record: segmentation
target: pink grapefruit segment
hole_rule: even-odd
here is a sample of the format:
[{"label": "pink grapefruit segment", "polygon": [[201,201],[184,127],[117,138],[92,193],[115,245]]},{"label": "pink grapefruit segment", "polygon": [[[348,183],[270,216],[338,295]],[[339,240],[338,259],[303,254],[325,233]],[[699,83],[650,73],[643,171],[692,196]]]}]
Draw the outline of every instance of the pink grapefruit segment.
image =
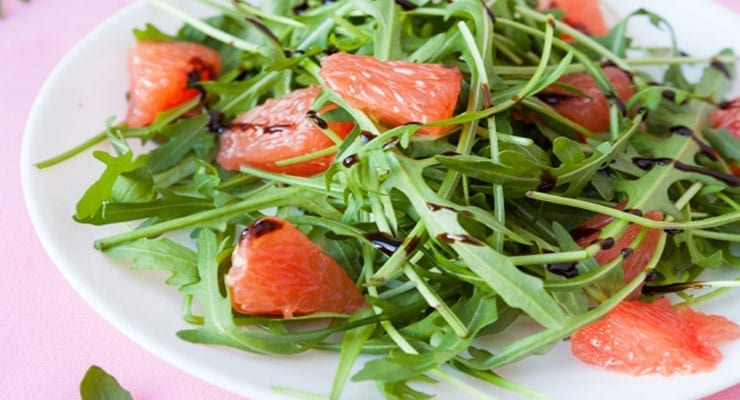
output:
[{"label": "pink grapefruit segment", "polygon": [[724,317],[696,312],[685,306],[673,311],[668,299],[660,299],[651,304],[635,301],[623,301],[607,314],[604,318],[578,330],[571,336],[572,353],[583,362],[634,375],[651,374],[655,373],[664,375],[685,374],[710,371],[721,361],[722,355],[716,345],[717,343],[740,338],[740,326]]},{"label": "pink grapefruit segment", "polygon": [[246,229],[232,255],[232,266],[227,275],[226,282],[230,290],[233,309],[238,312],[250,315],[282,316],[286,318],[319,312],[351,313],[367,306],[361,293],[342,268],[334,259],[315,244],[304,234],[287,221],[274,217],[265,217],[256,221]]},{"label": "pink grapefruit segment", "polygon": [[[453,116],[462,84],[462,75],[457,68],[438,64],[422,64],[403,61],[381,61],[371,56],[357,55],[340,52],[322,59],[320,74],[327,86],[336,92],[351,106],[364,111],[386,125],[397,126],[409,123],[427,123],[447,119]],[[418,130],[419,135],[430,137],[439,137],[449,132],[452,127],[425,127]]]},{"label": "pink grapefruit segment", "polygon": [[197,96],[199,91],[189,86],[192,82],[216,79],[220,68],[220,55],[214,50],[199,44],[187,42],[153,41],[139,41],[129,51],[129,62],[130,81],[129,86],[129,105],[126,121],[130,127],[141,127],[152,123],[158,113],[179,105]]},{"label": "pink grapefruit segment", "polygon": [[[586,72],[576,72],[563,75],[557,82],[566,86],[552,85],[541,92],[538,96],[560,114],[594,133],[599,133],[607,131],[609,127],[609,103],[607,98],[590,75]],[[631,77],[627,73],[616,67],[606,67],[603,71],[607,78],[616,89],[616,95],[624,104],[634,93]],[[582,94],[567,89],[568,86],[578,89]]]},{"label": "pink grapefruit segment", "polygon": [[[321,91],[320,87],[314,86],[296,90],[282,97],[268,100],[263,104],[237,117],[219,137],[220,146],[216,161],[225,169],[236,171],[243,165],[270,171],[300,176],[310,176],[325,171],[333,161],[336,154],[331,154],[292,164],[278,165],[279,161],[324,150],[336,144],[308,118],[312,103]],[[327,127],[343,138],[352,130],[354,124],[350,122],[328,122]],[[329,106],[320,111],[327,111],[336,106]]]},{"label": "pink grapefruit segment", "polygon": [[734,99],[725,103],[719,108],[714,110],[710,113],[710,117],[713,122],[713,128],[723,128],[740,140],[740,96]]},{"label": "pink grapefruit segment", "polygon": [[[636,224],[630,224],[621,236],[615,240],[613,245],[600,251],[594,258],[601,266],[620,256],[625,256],[622,264],[625,282],[629,282],[643,271],[656,250],[662,234],[662,230],[655,228],[648,228],[636,249],[630,249],[631,244],[641,233],[643,226]],[[581,229],[591,230],[587,235],[576,238],[576,242],[582,247],[586,247],[598,239],[601,233],[601,229],[614,219],[603,215],[596,215],[582,224]],[[657,221],[663,221],[663,215],[661,211],[655,210],[645,214],[644,217]]]},{"label": "pink grapefruit segment", "polygon": [[563,21],[572,27],[584,33],[595,36],[602,36],[608,34],[608,29],[600,8],[598,0],[539,0],[538,9],[549,9],[553,8],[562,9],[565,13]]}]

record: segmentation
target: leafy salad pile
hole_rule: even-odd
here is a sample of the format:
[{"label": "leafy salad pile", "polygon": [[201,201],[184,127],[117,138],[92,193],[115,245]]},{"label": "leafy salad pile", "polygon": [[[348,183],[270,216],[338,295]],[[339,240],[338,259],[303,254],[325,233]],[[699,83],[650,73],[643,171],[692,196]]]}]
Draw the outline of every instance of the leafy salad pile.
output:
[{"label": "leafy salad pile", "polygon": [[[289,355],[313,349],[336,350],[339,356],[330,398],[339,398],[347,380],[373,380],[384,397],[417,399],[429,396],[413,388],[413,380],[450,382],[465,387],[447,368],[532,396],[539,395],[497,376],[496,368],[545,351],[580,327],[598,319],[642,285],[644,295],[676,290],[689,304],[715,296],[738,281],[695,283],[703,271],[740,265],[730,246],[740,240],[740,190],[726,160],[740,160],[735,140],[727,131],[711,129],[707,114],[726,98],[735,58],[729,50],[710,58],[687,57],[674,42],[661,49],[635,47],[627,29],[631,19],[646,18],[659,30],[671,32],[667,20],[641,9],[617,23],[606,37],[593,38],[562,23],[560,11],[538,12],[525,0],[390,1],[264,1],[259,8],[242,1],[201,0],[220,14],[201,21],[157,0],[155,4],[183,19],[186,24],[172,36],[151,25],[133,32],[138,40],[174,39],[205,44],[221,52],[224,73],[216,81],[196,83],[203,95],[160,115],[148,128],[129,128],[110,119],[104,132],[86,143],[39,166],[49,166],[107,139],[112,150],[92,153],[106,168],[79,200],[74,218],[81,223],[99,225],[126,222],[129,229],[94,243],[111,258],[130,260],[132,268],[170,271],[166,284],[178,286],[183,297],[183,317],[194,327],[177,333],[182,339],[274,355]],[[222,170],[215,162],[220,124],[267,100],[320,81],[317,74],[321,57],[336,50],[378,57],[455,66],[464,74],[464,87],[455,117],[435,125],[456,125],[455,133],[435,140],[416,140],[417,123],[385,129],[326,88],[314,105],[339,104],[325,119],[351,117],[357,128],[334,148],[337,160],[325,173],[306,178],[273,173],[247,167],[236,173]],[[351,315],[323,313],[290,319],[247,316],[234,313],[223,280],[241,230],[268,210],[298,226],[340,263],[360,287],[371,307]],[[609,95],[611,122],[607,133],[593,133],[554,112],[537,94],[569,72],[587,71],[605,93],[615,93],[601,68],[610,64],[632,74],[636,93],[625,103]],[[626,283],[620,266],[625,255],[600,267],[592,257],[602,249],[599,241],[582,249],[569,234],[587,218],[599,213],[616,218],[602,232],[600,238],[618,238],[631,223],[662,230],[658,247],[641,273]],[[502,334],[518,319],[534,319],[542,330],[492,350],[478,339]],[[706,67],[698,82],[688,81],[683,71],[689,63]],[[360,353],[376,355],[353,376],[350,371]],[[700,285],[717,288],[699,297],[683,291]],[[130,138],[155,145],[135,153],[129,145]],[[663,211],[665,220],[657,221],[641,216],[651,210]],[[167,234],[182,230],[192,233],[180,243]],[[651,76],[638,68],[658,65],[661,76]],[[306,154],[297,162],[324,154]],[[629,246],[636,250],[644,234]],[[573,274],[558,273],[567,264]],[[314,318],[326,324],[304,324]]]}]

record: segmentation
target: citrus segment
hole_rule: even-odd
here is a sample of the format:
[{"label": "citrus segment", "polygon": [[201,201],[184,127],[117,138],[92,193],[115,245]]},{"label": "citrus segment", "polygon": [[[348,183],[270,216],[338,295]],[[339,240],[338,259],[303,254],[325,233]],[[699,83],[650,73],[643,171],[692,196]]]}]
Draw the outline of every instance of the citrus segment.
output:
[{"label": "citrus segment", "polygon": [[703,314],[682,306],[676,312],[671,308],[669,299],[660,299],[651,304],[635,301],[624,301],[619,304],[603,318],[574,332],[571,338],[572,353],[584,362],[635,375],[658,373],[663,375],[686,374],[712,370],[723,357],[716,346],[718,342],[740,338],[740,326],[720,316]]},{"label": "citrus segment", "polygon": [[264,315],[290,317],[320,312],[350,313],[364,307],[365,303],[363,296],[338,263],[300,231],[287,221],[274,217],[265,217],[254,222],[244,231],[232,255],[232,266],[225,279],[231,293],[232,307],[238,312],[251,315]]},{"label": "citrus segment", "polygon": [[740,140],[740,97],[739,97],[725,103],[719,108],[714,110],[710,113],[710,117],[713,122],[713,128],[723,128]]},{"label": "citrus segment", "polygon": [[564,16],[563,21],[572,27],[586,34],[597,36],[607,35],[608,29],[601,11],[597,0],[540,0],[538,9],[549,9],[556,8],[564,11]]},{"label": "citrus segment", "polygon": [[[615,240],[613,245],[603,249],[593,257],[599,265],[603,265],[620,256],[624,257],[622,264],[625,282],[628,282],[644,270],[656,249],[662,234],[661,229],[651,228],[645,228],[637,224],[630,224],[621,236]],[[612,218],[599,215],[587,221],[582,226],[588,226],[592,231],[584,236],[577,238],[576,242],[582,247],[586,247],[599,238],[602,228],[611,222]],[[663,220],[663,213],[657,210],[646,213],[643,217],[658,221]],[[632,244],[642,233],[643,229],[647,230],[636,248],[631,248]]]},{"label": "citrus segment", "polygon": [[[607,98],[590,75],[586,72],[576,72],[563,75],[558,81],[561,85],[552,85],[541,92],[537,96],[560,114],[594,133],[600,133],[608,130],[610,118],[609,113],[609,103]],[[616,89],[616,96],[624,104],[634,93],[631,78],[627,73],[616,67],[606,67],[603,71],[607,78]],[[578,89],[581,93],[577,93],[568,87]]]},{"label": "citrus segment", "polygon": [[129,70],[130,74],[129,91],[129,105],[126,120],[129,127],[139,127],[148,125],[153,121],[158,113],[179,105],[199,94],[198,90],[190,87],[194,82],[214,79],[220,71],[220,56],[216,51],[200,44],[185,42],[153,41],[139,41],[129,51]]},{"label": "citrus segment", "polygon": [[[409,123],[427,123],[447,119],[453,116],[462,84],[462,75],[457,68],[438,64],[422,64],[403,61],[381,61],[371,56],[357,55],[340,52],[322,59],[320,74],[327,86],[333,90],[352,107],[362,110],[387,125],[397,126]],[[449,132],[452,127],[425,127],[418,130],[419,135],[437,137]]]},{"label": "citrus segment", "polygon": [[[307,116],[311,111],[312,103],[321,91],[320,87],[315,86],[296,90],[282,97],[268,100],[263,104],[237,117],[219,137],[220,146],[216,161],[225,169],[237,171],[242,164],[265,170],[301,176],[309,176],[325,171],[334,159],[335,154],[325,155],[297,163],[278,165],[279,161],[324,150],[336,144]],[[341,137],[345,137],[352,129],[354,125],[350,122],[327,122],[327,128],[333,131]],[[328,106],[320,111],[327,111],[336,106]]]}]

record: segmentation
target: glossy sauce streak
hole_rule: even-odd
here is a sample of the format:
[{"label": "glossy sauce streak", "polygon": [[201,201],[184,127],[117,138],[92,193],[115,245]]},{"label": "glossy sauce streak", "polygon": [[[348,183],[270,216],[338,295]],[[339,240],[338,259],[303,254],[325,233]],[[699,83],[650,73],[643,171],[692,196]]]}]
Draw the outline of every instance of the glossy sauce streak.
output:
[{"label": "glossy sauce streak", "polygon": [[720,172],[709,168],[686,164],[682,162],[668,158],[647,158],[635,157],[631,160],[636,166],[644,170],[650,170],[654,165],[662,166],[673,165],[673,167],[681,171],[698,173],[712,177],[730,186],[735,187],[740,186],[740,177]]},{"label": "glossy sauce streak", "polygon": [[644,281],[648,282],[656,279],[657,275],[656,271],[651,269],[652,270],[648,271],[645,277]]},{"label": "glossy sauce streak", "polygon": [[368,239],[374,247],[382,252],[388,256],[390,256],[398,250],[402,243],[402,241],[394,237],[387,233],[383,232],[377,232],[375,233],[369,233],[364,235],[366,239]]},{"label": "glossy sauce streak", "polygon": [[415,9],[419,7],[418,6],[410,1],[408,0],[395,0],[395,3],[401,7],[404,11],[410,11]]},{"label": "glossy sauce streak", "polygon": [[718,161],[717,155],[713,147],[712,147],[701,139],[689,128],[685,126],[680,125],[676,125],[669,128],[669,132],[675,134],[688,137],[692,139],[700,148],[700,152],[706,156],[713,161]]},{"label": "glossy sauce streak", "polygon": [[716,58],[714,58],[711,63],[711,67],[716,69],[720,71],[727,79],[732,79],[732,78],[731,74],[726,65]]},{"label": "glossy sauce streak", "polygon": [[633,249],[629,248],[624,248],[620,250],[620,254],[622,255],[623,259],[627,259],[628,258],[634,253]]},{"label": "glossy sauce streak", "polygon": [[280,124],[270,125],[256,124],[245,122],[241,123],[233,123],[227,126],[228,129],[233,130],[245,131],[251,129],[261,129],[265,133],[269,134],[274,133],[281,132],[286,130],[292,128],[293,125],[289,124]]},{"label": "glossy sauce streak", "polygon": [[557,178],[550,173],[549,170],[543,170],[540,179],[540,183],[537,188],[537,191],[542,192],[548,192],[555,188],[557,182]]},{"label": "glossy sauce streak", "polygon": [[470,217],[474,216],[473,215],[472,212],[465,210],[458,210],[454,208],[446,206],[444,206],[428,202],[426,205],[429,210],[433,212],[435,212],[441,210],[445,210],[449,211]]},{"label": "glossy sauce streak", "polygon": [[343,166],[349,168],[360,160],[358,155],[356,154],[352,154],[352,155],[345,157],[342,161]]},{"label": "glossy sauce streak", "polygon": [[617,106],[619,110],[621,115],[626,115],[626,109],[624,103],[616,94],[612,93],[607,96],[606,96],[610,103],[614,104]]},{"label": "glossy sauce streak", "polygon": [[484,244],[476,239],[468,235],[462,234],[458,234],[442,233],[435,236],[439,239],[447,243],[451,244],[455,242],[459,242],[481,246]]},{"label": "glossy sauce streak", "polygon": [[368,143],[369,142],[377,136],[368,131],[363,130],[363,131],[360,132],[360,135],[364,143]]},{"label": "glossy sauce streak", "polygon": [[269,218],[263,218],[258,220],[253,223],[246,229],[242,233],[242,237],[251,238],[255,239],[260,237],[268,233],[276,230],[282,228],[282,223],[276,220]]},{"label": "glossy sauce streak", "polygon": [[279,45],[280,41],[278,37],[265,25],[257,19],[252,17],[246,17],[245,20],[253,25],[257,28],[263,33],[271,40]]},{"label": "glossy sauce streak", "polygon": [[328,124],[326,121],[319,117],[316,111],[311,110],[306,113],[306,117],[312,120],[315,125],[321,129],[326,129],[328,128]]},{"label": "glossy sauce streak", "polygon": [[581,239],[597,233],[601,230],[590,228],[578,227],[570,231],[571,238],[575,241],[577,241]]},{"label": "glossy sauce streak", "polygon": [[206,127],[209,132],[222,133],[228,126],[224,121],[225,115],[221,112],[214,110],[208,111],[208,117]]},{"label": "glossy sauce streak", "polygon": [[609,237],[600,241],[600,247],[605,250],[608,249],[612,248],[615,244],[615,239],[611,237]]},{"label": "glossy sauce streak", "polygon": [[306,11],[309,7],[308,2],[307,0],[302,1],[304,2],[297,4],[299,5],[294,6],[292,10],[293,10],[294,14],[299,15]]},{"label": "glossy sauce streak", "polygon": [[491,19],[492,23],[496,23],[497,18],[495,14],[484,0],[481,0],[481,3],[489,18]]},{"label": "glossy sauce streak", "polygon": [[577,276],[579,272],[576,267],[577,264],[571,262],[569,263],[560,263],[548,264],[546,268],[550,272],[554,274],[562,276],[566,278],[573,278]]}]

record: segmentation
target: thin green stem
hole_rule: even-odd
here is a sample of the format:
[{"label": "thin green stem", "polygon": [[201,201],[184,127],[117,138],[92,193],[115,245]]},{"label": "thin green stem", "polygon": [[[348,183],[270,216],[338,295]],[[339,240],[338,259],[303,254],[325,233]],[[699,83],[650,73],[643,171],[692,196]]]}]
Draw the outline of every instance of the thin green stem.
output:
[{"label": "thin green stem", "polygon": [[200,31],[206,35],[221,42],[232,46],[249,53],[261,53],[261,47],[255,44],[251,43],[213,27],[205,22],[190,15],[178,8],[162,0],[149,0],[152,4],[166,12],[181,19],[187,24]]},{"label": "thin green stem", "polygon": [[168,232],[201,225],[238,216],[246,212],[259,210],[287,203],[290,198],[300,193],[301,188],[284,188],[250,198],[232,204],[170,220],[156,224],[143,227],[130,231],[100,239],[95,241],[94,246],[98,249],[105,249],[120,244],[142,238],[155,237]]},{"label": "thin green stem", "polygon": [[564,197],[541,192],[531,191],[527,193],[527,197],[540,201],[582,209],[614,217],[625,221],[634,223],[651,228],[666,229],[680,229],[684,230],[708,228],[730,224],[740,220],[740,211],[732,212],[719,216],[685,222],[679,222],[657,221],[605,206],[578,199]]}]

